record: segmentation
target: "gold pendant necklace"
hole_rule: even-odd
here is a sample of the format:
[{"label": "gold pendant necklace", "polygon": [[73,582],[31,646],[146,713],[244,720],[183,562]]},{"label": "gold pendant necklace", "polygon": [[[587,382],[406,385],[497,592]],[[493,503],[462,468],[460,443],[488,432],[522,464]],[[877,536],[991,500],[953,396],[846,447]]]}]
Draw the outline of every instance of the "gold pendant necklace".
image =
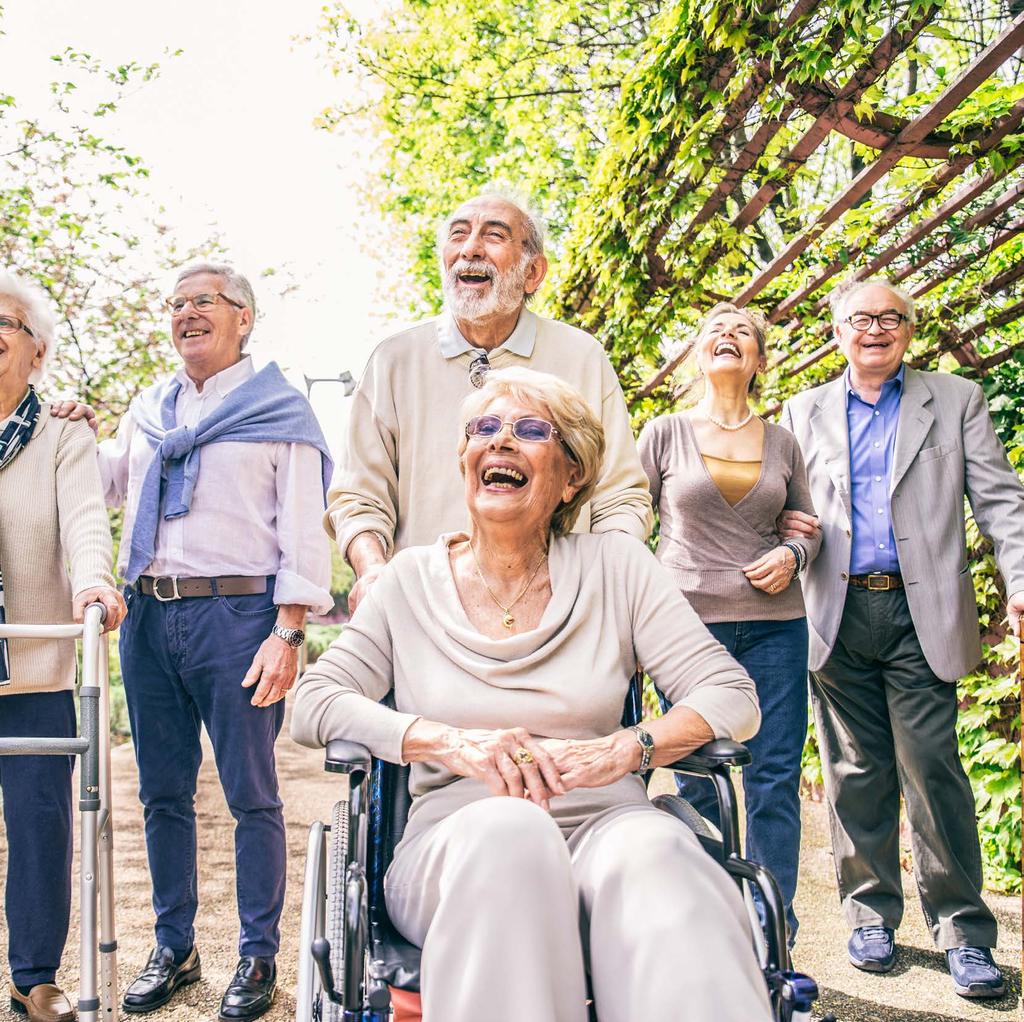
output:
[{"label": "gold pendant necklace", "polygon": [[503,611],[502,624],[507,630],[511,631],[515,623],[515,619],[510,611],[528,591],[548,555],[545,551],[526,583],[517,595],[507,606],[503,605],[489,585],[481,570],[477,556],[471,542],[469,544],[477,573],[486,590],[494,602]]}]

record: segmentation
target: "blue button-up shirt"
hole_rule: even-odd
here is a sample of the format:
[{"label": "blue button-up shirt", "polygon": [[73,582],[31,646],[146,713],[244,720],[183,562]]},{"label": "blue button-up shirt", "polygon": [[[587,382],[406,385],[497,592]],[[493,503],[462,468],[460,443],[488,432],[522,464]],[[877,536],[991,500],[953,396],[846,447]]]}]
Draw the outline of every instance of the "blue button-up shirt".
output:
[{"label": "blue button-up shirt", "polygon": [[851,574],[865,574],[875,572],[895,573],[900,571],[891,520],[889,496],[890,481],[905,370],[902,365],[896,376],[883,384],[876,405],[868,404],[853,390],[848,367],[844,375],[847,397],[847,413],[850,447],[852,526]]}]

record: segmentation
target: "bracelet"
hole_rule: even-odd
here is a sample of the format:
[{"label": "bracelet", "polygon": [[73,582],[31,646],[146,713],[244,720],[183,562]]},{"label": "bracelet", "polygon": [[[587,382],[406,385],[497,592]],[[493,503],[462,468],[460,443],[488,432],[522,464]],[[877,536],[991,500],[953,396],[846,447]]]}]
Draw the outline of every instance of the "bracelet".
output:
[{"label": "bracelet", "polygon": [[806,556],[802,548],[797,544],[790,541],[785,541],[782,545],[793,553],[795,560],[795,566],[792,577],[794,579],[799,578],[803,571],[806,564]]}]

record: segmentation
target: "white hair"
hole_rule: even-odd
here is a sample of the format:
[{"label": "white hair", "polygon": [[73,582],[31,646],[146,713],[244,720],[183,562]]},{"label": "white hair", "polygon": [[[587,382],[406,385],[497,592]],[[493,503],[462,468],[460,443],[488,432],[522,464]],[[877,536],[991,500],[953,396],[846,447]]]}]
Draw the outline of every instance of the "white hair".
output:
[{"label": "white hair", "polygon": [[848,280],[837,285],[829,294],[828,298],[834,322],[838,322],[843,318],[842,314],[854,296],[869,287],[882,287],[903,303],[909,327],[913,327],[916,322],[916,312],[914,300],[911,295],[884,277],[872,277],[860,280]]},{"label": "white hair", "polygon": [[460,210],[470,205],[484,201],[501,201],[515,208],[522,218],[524,229],[524,247],[531,256],[540,256],[544,254],[545,223],[541,214],[524,195],[509,189],[496,187],[486,189],[459,204],[456,210],[443,219],[438,225],[436,238],[438,254],[441,258],[451,224]]},{"label": "white hair", "polygon": [[[202,274],[220,276],[224,281],[224,294],[229,298],[245,306],[251,313],[253,326],[256,319],[256,306],[254,293],[251,285],[246,277],[227,264],[205,263],[196,263],[185,268],[179,273],[175,283],[175,287],[187,278]],[[248,331],[241,339],[241,349],[245,349],[251,335],[253,327]]]},{"label": "white hair", "polygon": [[32,331],[37,353],[42,353],[41,365],[32,371],[28,378],[30,383],[37,384],[44,378],[54,344],[56,323],[51,299],[41,287],[29,280],[5,271],[0,271],[0,298],[6,298],[16,306],[27,326]]}]

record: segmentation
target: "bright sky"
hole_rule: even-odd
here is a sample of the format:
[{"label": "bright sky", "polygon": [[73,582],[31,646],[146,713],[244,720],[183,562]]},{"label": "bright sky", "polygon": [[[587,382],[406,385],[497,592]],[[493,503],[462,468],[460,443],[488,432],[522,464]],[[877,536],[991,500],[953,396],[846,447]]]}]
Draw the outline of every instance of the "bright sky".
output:
[{"label": "bright sky", "polygon": [[[161,62],[162,75],[127,98],[102,127],[106,136],[144,159],[152,174],[145,188],[187,248],[218,233],[231,259],[253,282],[261,315],[249,349],[258,363],[276,358],[297,384],[303,375],[333,377],[346,368],[358,376],[375,341],[381,338],[394,314],[378,282],[385,268],[383,258],[361,249],[360,213],[353,185],[372,173],[364,141],[313,129],[312,118],[351,86],[324,69],[314,46],[294,41],[315,31],[323,0],[291,0],[260,5],[249,0],[178,0],[174,5],[132,0],[0,0],[4,9],[0,54],[5,89],[16,96],[22,116],[42,115],[50,106],[48,84],[60,71],[48,58],[68,46],[90,53],[104,64]],[[318,383],[312,398],[334,448],[345,417],[341,386]],[[301,287],[281,300],[258,277],[268,266],[285,273]],[[372,0],[356,0],[348,6],[358,14],[378,6]],[[164,49],[185,51],[179,58],[165,58]]]}]

